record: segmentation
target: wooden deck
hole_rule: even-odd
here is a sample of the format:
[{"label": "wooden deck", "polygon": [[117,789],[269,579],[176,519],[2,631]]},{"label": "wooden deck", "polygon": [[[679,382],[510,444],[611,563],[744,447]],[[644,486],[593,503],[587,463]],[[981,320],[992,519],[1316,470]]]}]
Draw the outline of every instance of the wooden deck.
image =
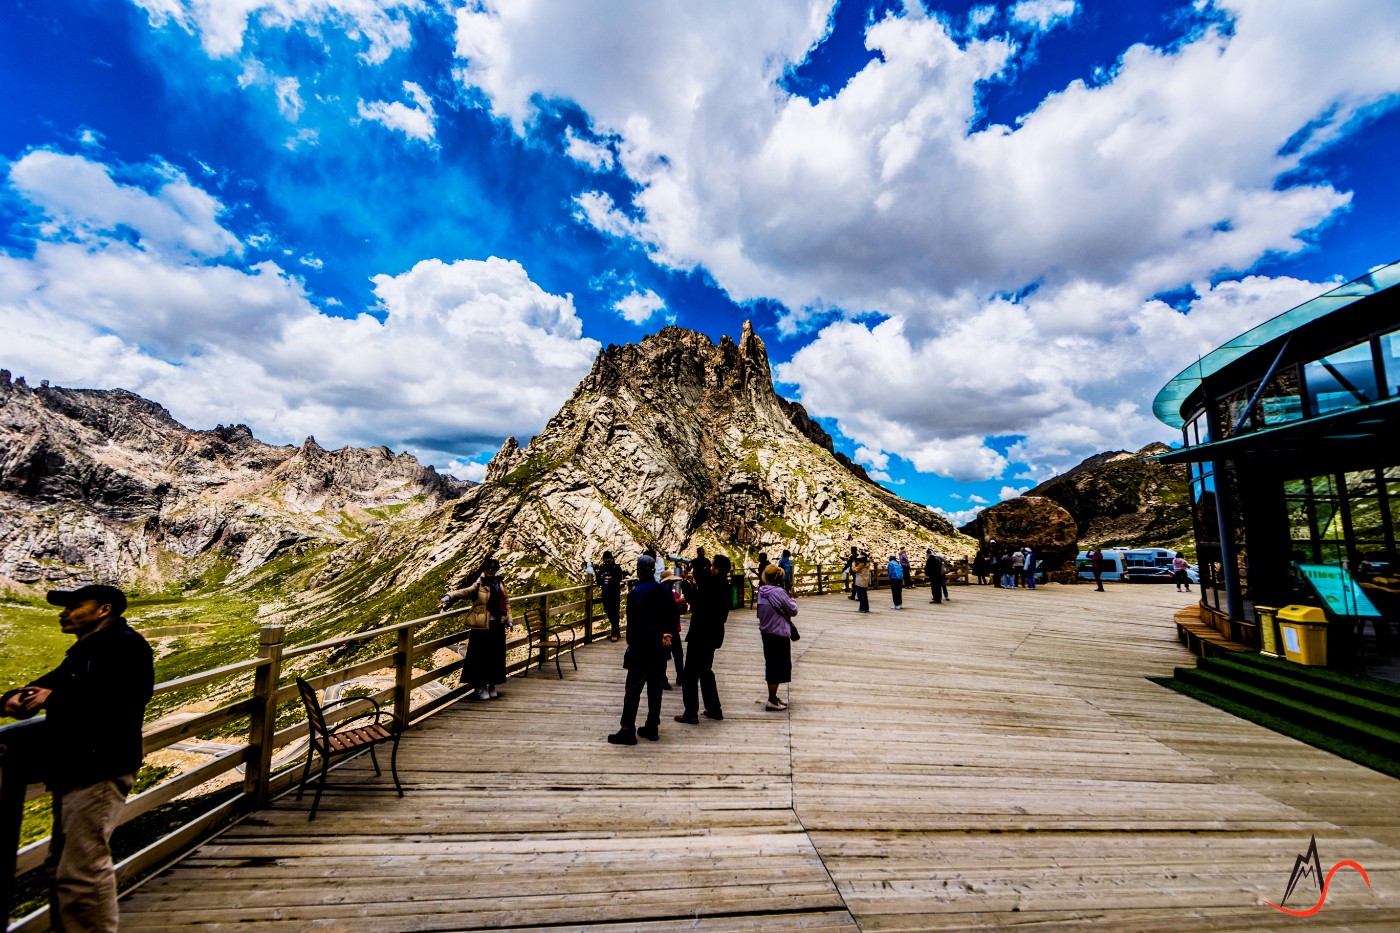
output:
[{"label": "wooden deck", "polygon": [[[460,703],[414,729],[404,739],[399,764],[408,795],[328,791],[315,824],[290,796],[245,820],[123,899],[123,930],[235,929],[398,931],[510,929],[621,931],[858,930],[1318,930],[1400,930],[1400,782],[1202,705],[1143,679],[1195,661],[1177,641],[1173,613],[1186,599],[1164,586],[1048,586],[1031,593],[973,586],[954,589],[952,603],[930,606],[925,588],[907,592],[905,612],[893,612],[883,590],[866,617],[841,595],[802,599],[788,712],[764,712],[761,651],[750,611],[734,613],[717,664],[726,720],[689,727],[675,722],[680,690],[667,694],[660,742],[608,746],[621,704],[621,646],[602,642],[579,652],[580,670],[511,682],[502,701]],[[1305,921],[1276,912],[1295,862],[1315,833],[1323,870],[1346,858],[1365,866],[1372,889],[1352,870],[1338,871],[1322,911]],[[1317,887],[1305,878],[1287,903],[1298,910],[1315,904]],[[367,761],[341,771],[339,781],[375,782]]]}]

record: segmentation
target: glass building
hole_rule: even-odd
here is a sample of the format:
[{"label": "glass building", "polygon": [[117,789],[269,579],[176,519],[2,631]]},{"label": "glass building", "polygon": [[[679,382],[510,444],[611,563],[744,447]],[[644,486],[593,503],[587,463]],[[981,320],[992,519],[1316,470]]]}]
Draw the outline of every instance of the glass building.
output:
[{"label": "glass building", "polygon": [[[1300,585],[1293,566],[1299,563],[1343,564],[1354,574],[1396,574],[1397,540],[1400,536],[1400,286],[1400,262],[1325,293],[1246,332],[1185,369],[1158,392],[1153,409],[1159,420],[1182,431],[1184,446],[1159,459],[1189,464],[1203,606],[1213,617],[1215,626],[1235,641],[1259,646],[1255,607],[1314,601]],[[1395,608],[1378,603],[1378,608],[1393,620]]]}]

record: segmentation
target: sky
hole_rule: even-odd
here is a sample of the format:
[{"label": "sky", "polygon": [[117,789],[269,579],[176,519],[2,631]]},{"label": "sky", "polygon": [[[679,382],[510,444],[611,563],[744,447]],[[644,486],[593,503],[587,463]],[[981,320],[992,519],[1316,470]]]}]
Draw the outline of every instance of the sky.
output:
[{"label": "sky", "polygon": [[161,403],[190,428],[246,422],[266,442],[387,446],[473,480],[506,437],[538,434],[606,345],[633,342],[671,323],[720,338],[751,320],[770,351],[780,394],[802,403],[882,484],[961,522],[1098,452],[1180,439],[1150,414],[1153,395],[1180,369],[1235,335],[1369,269],[1399,259],[1400,5],[1390,0],[1023,0],[1008,3],[764,0],[4,0],[0,15],[0,365],[36,384],[129,389]]}]

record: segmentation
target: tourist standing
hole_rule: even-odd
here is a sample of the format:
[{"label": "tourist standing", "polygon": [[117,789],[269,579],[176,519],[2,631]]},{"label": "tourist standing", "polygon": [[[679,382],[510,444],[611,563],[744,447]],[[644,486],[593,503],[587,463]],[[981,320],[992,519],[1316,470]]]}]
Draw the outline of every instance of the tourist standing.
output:
[{"label": "tourist standing", "polygon": [[1013,561],[1012,557],[1009,551],[1004,551],[998,561],[1001,583],[1001,588],[1014,588]]},{"label": "tourist standing", "polygon": [[786,592],[791,593],[793,588],[793,562],[791,556],[790,550],[784,549],[780,558],[776,564],[782,569],[784,575],[783,586]]},{"label": "tourist standing", "polygon": [[893,605],[894,610],[902,610],[902,603],[903,569],[895,554],[890,554],[886,568],[890,586]]},{"label": "tourist standing", "polygon": [[1101,550],[1096,547],[1087,552],[1086,556],[1089,561],[1097,592],[1105,591],[1102,585],[1103,562],[1104,560]]},{"label": "tourist standing", "polygon": [[851,592],[847,599],[855,600],[854,588],[851,579],[853,573],[852,568],[854,562],[858,554],[858,550],[856,546],[851,546],[849,554],[845,557],[842,570],[843,589]]},{"label": "tourist standing", "polygon": [[[638,735],[652,741],[658,740],[665,666],[674,632],[679,626],[678,606],[670,590],[654,579],[656,563],[654,558],[645,554],[638,559],[636,567],[637,582],[629,594],[627,604],[628,626],[626,634],[627,646],[623,663],[627,672],[625,685],[624,702],[619,731],[608,736],[610,744],[636,745]],[[646,721],[639,730],[635,725],[643,685],[647,689],[648,709]]]},{"label": "tourist standing", "polygon": [[509,599],[499,575],[500,563],[494,558],[487,558],[480,567],[477,582],[445,594],[439,601],[439,608],[446,610],[459,600],[469,600],[474,603],[484,603],[487,616],[487,626],[470,630],[463,671],[463,679],[476,689],[476,699],[483,700],[499,698],[498,685],[503,685],[506,678],[506,630],[512,625]]},{"label": "tourist standing", "polygon": [[1016,588],[1024,585],[1024,577],[1025,555],[1023,550],[1016,550],[1011,554],[1013,584]]},{"label": "tourist standing", "polygon": [[1182,552],[1177,552],[1172,562],[1173,572],[1173,578],[1179,591],[1191,592],[1190,587],[1190,580],[1188,572],[1189,565]]},{"label": "tourist standing", "polygon": [[896,556],[901,568],[903,575],[903,585],[911,589],[914,585],[914,579],[910,559],[905,549],[901,549]]},{"label": "tourist standing", "polygon": [[976,576],[979,585],[986,585],[990,562],[986,550],[979,550],[974,558],[972,566],[972,573]]},{"label": "tourist standing", "polygon": [[610,550],[604,550],[600,564],[595,568],[594,579],[599,587],[604,610],[611,626],[610,641],[617,642],[620,638],[620,617],[621,595],[625,574]]},{"label": "tourist standing", "polygon": [[1023,549],[1024,558],[1023,561],[1023,571],[1028,589],[1035,589],[1036,585],[1036,561],[1035,554],[1032,547],[1028,546]]},{"label": "tourist standing", "polygon": [[868,555],[861,553],[854,558],[852,568],[853,597],[858,601],[858,611],[864,613],[870,613],[868,597],[868,590],[871,584],[872,570],[871,561]]},{"label": "tourist standing", "polygon": [[930,603],[942,603],[945,580],[945,571],[943,559],[930,547],[926,553],[926,560],[924,571],[932,591]]},{"label": "tourist standing", "polygon": [[[681,621],[680,616],[688,610],[680,585],[682,579],[669,570],[663,570],[658,582],[669,591],[677,605],[677,613],[675,629],[672,633],[669,656],[674,662],[677,683],[684,673],[684,650],[681,635]],[[662,690],[669,690],[673,688],[671,682],[665,673],[666,663],[663,659],[662,666]]]},{"label": "tourist standing", "polygon": [[713,668],[715,654],[723,644],[726,622],[732,599],[729,576],[731,567],[728,557],[722,554],[715,557],[713,563],[699,556],[692,565],[687,597],[691,608],[691,619],[686,636],[688,644],[685,669],[681,679],[684,712],[675,717],[676,721],[691,724],[698,724],[699,702],[703,695],[705,717],[715,720],[724,719]]},{"label": "tourist standing", "polygon": [[128,601],[120,588],[90,584],[71,591],[48,591],[47,602],[62,607],[59,617],[60,629],[77,637],[58,667],[22,688],[5,693],[0,701],[5,715],[24,720],[45,710],[48,754],[43,759],[44,779],[52,795],[52,831],[46,865],[50,881],[50,923],[58,930],[73,933],[115,933],[118,929],[117,889],[110,840],[141,765],[144,711],[154,689],[153,656],[150,646],[123,618]]},{"label": "tourist standing", "polygon": [[764,709],[772,711],[786,710],[787,705],[778,695],[779,685],[791,682],[791,643],[797,636],[792,620],[797,613],[797,603],[782,587],[781,570],[775,566],[767,570],[756,600],[757,613],[763,648],[768,696]]}]

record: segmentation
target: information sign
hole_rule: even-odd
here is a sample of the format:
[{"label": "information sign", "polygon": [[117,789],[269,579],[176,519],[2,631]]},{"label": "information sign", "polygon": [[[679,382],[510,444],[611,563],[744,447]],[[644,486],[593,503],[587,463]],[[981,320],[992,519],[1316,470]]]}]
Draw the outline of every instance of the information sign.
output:
[{"label": "information sign", "polygon": [[1379,617],[1380,613],[1347,570],[1338,564],[1299,564],[1299,569],[1332,615],[1347,617]]}]

